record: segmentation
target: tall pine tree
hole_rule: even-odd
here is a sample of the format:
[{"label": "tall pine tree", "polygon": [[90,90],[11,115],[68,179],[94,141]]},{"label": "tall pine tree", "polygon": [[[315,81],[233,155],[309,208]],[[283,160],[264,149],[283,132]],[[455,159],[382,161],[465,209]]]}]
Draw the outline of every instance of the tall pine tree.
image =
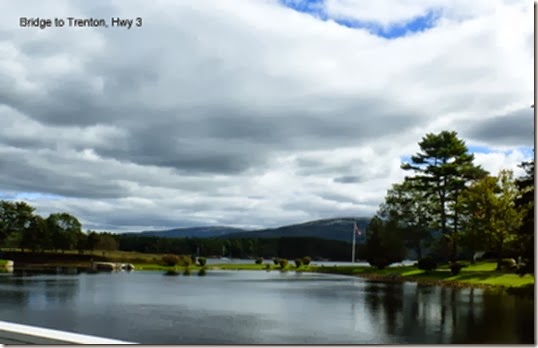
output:
[{"label": "tall pine tree", "polygon": [[451,257],[454,262],[457,256],[457,234],[459,226],[458,216],[459,218],[458,204],[461,194],[469,181],[482,177],[488,173],[480,167],[474,164],[474,155],[470,153],[464,141],[458,138],[457,131],[443,131],[437,134],[431,133],[426,134],[419,143],[421,151],[411,157],[410,163],[402,163],[402,169],[414,172],[415,176],[408,179],[416,181],[418,188],[430,196],[435,196],[432,212],[439,228],[445,237],[449,238],[452,242],[451,251]]}]

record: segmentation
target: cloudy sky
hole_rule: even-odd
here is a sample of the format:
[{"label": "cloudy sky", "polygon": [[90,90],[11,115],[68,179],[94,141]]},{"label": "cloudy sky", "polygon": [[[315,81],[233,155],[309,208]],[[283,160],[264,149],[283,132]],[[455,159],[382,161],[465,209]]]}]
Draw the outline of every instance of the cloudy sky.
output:
[{"label": "cloudy sky", "polygon": [[[389,186],[403,178],[400,162],[418,150],[417,143],[425,133],[455,129],[476,155],[476,161],[495,174],[501,168],[517,169],[517,164],[533,155],[533,13],[531,1],[487,0],[316,0],[239,0],[141,1],[25,1],[3,1],[0,13],[0,199],[27,200],[43,215],[64,210],[78,217],[86,229],[124,231],[219,224],[240,227],[269,227],[321,218],[344,216],[368,216],[374,213]],[[20,28],[19,17],[60,18],[142,18],[142,27],[122,28]]]}]

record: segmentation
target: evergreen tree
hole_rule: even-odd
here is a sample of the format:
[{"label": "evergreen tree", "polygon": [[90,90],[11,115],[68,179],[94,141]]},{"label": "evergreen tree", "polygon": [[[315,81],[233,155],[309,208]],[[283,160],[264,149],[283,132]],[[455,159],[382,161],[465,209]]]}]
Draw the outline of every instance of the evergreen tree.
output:
[{"label": "evergreen tree", "polygon": [[456,236],[459,228],[459,208],[458,201],[468,182],[486,175],[486,171],[473,163],[474,155],[469,153],[464,141],[458,138],[457,133],[453,131],[443,131],[438,134],[429,133],[425,135],[419,144],[421,151],[411,157],[411,163],[402,163],[402,169],[414,172],[416,175],[408,179],[416,181],[418,189],[426,193],[428,197],[434,198],[435,206],[431,208],[431,213],[437,226],[445,236],[449,236],[452,244],[451,258],[455,261],[457,254],[457,240]]},{"label": "evergreen tree", "polygon": [[397,222],[394,220],[389,220],[383,221],[380,217],[376,215],[371,220],[367,230],[367,237],[365,249],[366,257],[367,262],[373,266],[381,269],[386,267],[393,263],[401,262],[406,257],[406,251],[404,242],[397,230]]}]

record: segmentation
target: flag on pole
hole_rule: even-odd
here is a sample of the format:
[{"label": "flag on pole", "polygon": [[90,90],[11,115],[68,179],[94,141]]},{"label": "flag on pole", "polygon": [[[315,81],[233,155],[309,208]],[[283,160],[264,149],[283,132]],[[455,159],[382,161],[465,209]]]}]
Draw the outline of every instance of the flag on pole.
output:
[{"label": "flag on pole", "polygon": [[354,223],[354,234],[358,236],[361,236],[361,232],[356,223]]}]

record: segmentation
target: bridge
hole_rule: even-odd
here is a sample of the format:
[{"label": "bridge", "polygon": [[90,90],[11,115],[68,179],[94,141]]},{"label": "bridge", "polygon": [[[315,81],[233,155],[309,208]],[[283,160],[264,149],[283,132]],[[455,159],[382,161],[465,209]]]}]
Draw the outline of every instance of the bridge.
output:
[{"label": "bridge", "polygon": [[49,345],[72,344],[108,345],[125,344],[135,344],[137,343],[99,337],[43,328],[32,326],[0,321],[0,345],[25,345],[30,344]]}]

